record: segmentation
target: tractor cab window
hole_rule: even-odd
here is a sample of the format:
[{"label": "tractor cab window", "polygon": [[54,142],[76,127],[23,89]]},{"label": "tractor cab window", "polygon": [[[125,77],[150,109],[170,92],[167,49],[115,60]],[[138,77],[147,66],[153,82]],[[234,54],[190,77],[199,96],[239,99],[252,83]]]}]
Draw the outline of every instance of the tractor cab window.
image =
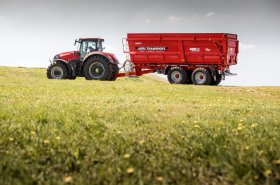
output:
[{"label": "tractor cab window", "polygon": [[85,55],[90,52],[96,51],[98,50],[96,44],[96,42],[94,41],[83,41],[81,44],[80,50],[81,56],[81,58],[84,58]]},{"label": "tractor cab window", "polygon": [[82,47],[81,48],[82,52],[88,53],[89,52],[96,51],[96,42],[94,41],[86,41],[82,42]]},{"label": "tractor cab window", "polygon": [[87,52],[97,51],[96,50],[96,42],[90,41],[89,43],[88,41],[88,45]]}]

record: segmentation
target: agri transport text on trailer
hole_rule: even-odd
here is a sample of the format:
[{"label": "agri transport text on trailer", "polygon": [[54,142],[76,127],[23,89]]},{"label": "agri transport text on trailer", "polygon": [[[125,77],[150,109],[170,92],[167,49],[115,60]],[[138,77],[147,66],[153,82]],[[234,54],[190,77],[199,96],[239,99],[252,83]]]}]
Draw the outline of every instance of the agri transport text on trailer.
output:
[{"label": "agri transport text on trailer", "polygon": [[79,47],[78,51],[61,53],[56,55],[48,68],[47,73],[48,78],[53,79],[74,79],[78,76],[83,76],[88,80],[103,80],[114,81],[117,77],[128,76],[140,76],[143,74],[156,72],[167,75],[170,83],[185,84],[208,85],[218,85],[226,75],[234,75],[229,71],[229,66],[237,64],[238,42],[236,34],[220,33],[128,33],[127,38],[123,39],[123,51],[129,55],[130,59],[126,61],[123,67],[127,72],[119,73],[118,61],[114,54],[103,52],[102,44],[104,40],[99,38],[82,38],[74,43],[79,43]]}]

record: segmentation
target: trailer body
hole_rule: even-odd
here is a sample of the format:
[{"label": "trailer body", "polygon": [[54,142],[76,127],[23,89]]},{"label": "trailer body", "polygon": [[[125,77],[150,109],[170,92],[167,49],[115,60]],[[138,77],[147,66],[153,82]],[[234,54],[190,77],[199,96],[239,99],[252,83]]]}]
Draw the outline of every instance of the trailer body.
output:
[{"label": "trailer body", "polygon": [[171,67],[180,67],[188,71],[192,71],[200,67],[209,69],[214,77],[216,72],[224,76],[232,73],[229,73],[229,66],[237,64],[238,45],[237,34],[221,33],[128,33],[124,43],[124,52],[129,54],[131,62],[135,65],[135,74],[140,75],[147,70],[161,71],[166,75]]}]

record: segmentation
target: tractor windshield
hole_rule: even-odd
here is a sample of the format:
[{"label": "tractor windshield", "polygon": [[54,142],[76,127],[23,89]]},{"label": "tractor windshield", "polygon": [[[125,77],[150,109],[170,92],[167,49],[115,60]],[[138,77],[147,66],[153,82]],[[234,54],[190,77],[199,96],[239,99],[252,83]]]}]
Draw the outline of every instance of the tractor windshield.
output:
[{"label": "tractor windshield", "polygon": [[81,43],[81,47],[80,49],[81,53],[86,53],[94,51],[96,51],[96,42],[94,41],[84,41]]},{"label": "tractor windshield", "polygon": [[80,43],[80,50],[81,58],[83,58],[87,53],[95,51],[103,51],[102,42],[104,41],[100,40],[85,40]]}]

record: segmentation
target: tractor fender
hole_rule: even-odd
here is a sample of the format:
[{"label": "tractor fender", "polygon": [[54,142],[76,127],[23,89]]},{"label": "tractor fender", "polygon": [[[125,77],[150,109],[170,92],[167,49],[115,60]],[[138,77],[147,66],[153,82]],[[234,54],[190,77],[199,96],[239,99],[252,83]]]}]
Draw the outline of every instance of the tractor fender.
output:
[{"label": "tractor fender", "polygon": [[87,60],[88,59],[92,56],[99,56],[97,55],[105,57],[110,63],[114,64],[118,64],[118,63],[117,59],[114,60],[111,56],[107,54],[102,52],[94,51],[95,52],[91,52],[87,54],[84,58],[83,62],[85,63]]},{"label": "tractor fender", "polygon": [[59,64],[60,63],[66,66],[69,72],[69,74],[72,74],[74,71],[73,66],[70,65],[69,62],[65,61],[67,60],[59,59],[54,59],[53,63],[56,64],[56,63]]}]

